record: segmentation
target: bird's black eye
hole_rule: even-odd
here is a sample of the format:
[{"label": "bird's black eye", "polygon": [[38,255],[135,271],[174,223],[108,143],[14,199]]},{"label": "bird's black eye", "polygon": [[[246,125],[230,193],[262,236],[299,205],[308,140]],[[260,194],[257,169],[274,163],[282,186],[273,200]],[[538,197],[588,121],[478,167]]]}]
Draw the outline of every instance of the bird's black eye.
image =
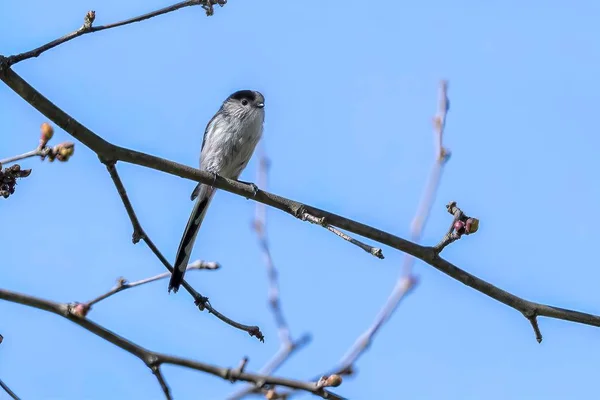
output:
[{"label": "bird's black eye", "polygon": [[242,106],[243,105],[244,106],[248,105],[248,100],[244,99],[241,101]]}]

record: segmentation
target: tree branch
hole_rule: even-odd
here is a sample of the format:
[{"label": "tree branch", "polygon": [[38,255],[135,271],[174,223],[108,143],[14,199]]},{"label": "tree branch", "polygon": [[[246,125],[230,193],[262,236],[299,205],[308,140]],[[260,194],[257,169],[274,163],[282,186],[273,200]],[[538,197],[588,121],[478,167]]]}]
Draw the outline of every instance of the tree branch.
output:
[{"label": "tree branch", "polygon": [[6,66],[11,66],[24,60],[36,57],[49,50],[83,35],[119,27],[137,22],[143,21],[154,17],[175,11],[185,7],[200,5],[205,9],[208,16],[213,15],[213,6],[217,4],[223,6],[228,0],[186,0],[161,9],[115,23],[94,27],[92,26],[95,19],[95,11],[88,11],[84,18],[84,22],[82,26],[76,30],[30,51],[7,57],[5,61]]},{"label": "tree branch", "polygon": [[1,380],[0,381],[0,387],[14,400],[20,400],[18,396]]},{"label": "tree branch", "polygon": [[103,162],[121,161],[149,168],[198,182],[257,201],[285,212],[297,218],[301,217],[305,211],[318,218],[323,217],[329,224],[389,246],[418,258],[456,280],[522,313],[534,313],[541,316],[575,322],[593,326],[600,326],[600,316],[560,308],[529,301],[501,289],[461,269],[439,256],[433,247],[420,245],[375,228],[315,207],[260,190],[255,193],[252,185],[214,175],[191,167],[144,153],[114,145],[97,135],[60,109],[25,81],[10,68],[0,68],[0,79],[26,101],[61,128],[95,152]]},{"label": "tree branch", "polygon": [[[108,162],[106,166],[133,226],[133,231],[132,240],[134,244],[142,240],[144,241],[155,255],[172,274],[173,268],[144,231],[139,221],[127,194],[124,186],[119,176],[114,162]],[[193,298],[196,306],[202,311],[207,310],[219,319],[232,327],[245,331],[251,336],[255,336],[262,342],[264,342],[264,337],[258,326],[253,326],[242,324],[231,319],[220,313],[210,304],[209,299],[196,291],[187,281],[183,280],[182,285]]]},{"label": "tree branch", "polygon": [[[86,318],[82,318],[73,312],[73,304],[58,303],[11,291],[0,289],[0,299],[50,312],[63,317],[131,354],[135,356],[145,363],[155,375],[168,398],[169,392],[166,382],[159,370],[160,366],[166,364],[176,365],[200,371],[228,380],[232,377],[232,372],[236,369],[220,367],[209,364],[156,352],[146,349],[123,337]],[[325,399],[343,400],[343,398],[321,387],[315,382],[307,382],[284,378],[250,373],[241,372],[236,374],[235,379],[252,383],[265,387],[276,385],[309,392]]]},{"label": "tree branch", "polygon": [[[106,299],[119,292],[139,286],[169,277],[172,273],[166,272],[152,277],[129,283],[123,278],[119,278],[115,286],[105,293],[85,303],[77,303],[74,307],[73,312],[78,316],[83,318],[88,314],[94,304]],[[198,269],[215,270],[220,268],[219,264],[212,262],[206,262],[198,260],[188,265],[187,270],[200,270]]]}]

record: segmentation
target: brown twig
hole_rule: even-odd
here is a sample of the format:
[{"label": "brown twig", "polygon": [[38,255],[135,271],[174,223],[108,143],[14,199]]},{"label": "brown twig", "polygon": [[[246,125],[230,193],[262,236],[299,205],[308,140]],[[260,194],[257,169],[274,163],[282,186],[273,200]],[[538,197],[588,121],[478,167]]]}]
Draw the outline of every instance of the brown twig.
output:
[{"label": "brown twig", "polygon": [[[269,286],[268,296],[270,308],[273,315],[278,330],[280,342],[280,348],[275,354],[259,371],[263,374],[269,375],[276,371],[292,354],[309,343],[311,339],[310,335],[306,334],[302,335],[299,339],[293,340],[289,326],[284,316],[280,300],[280,292],[278,278],[278,273],[272,258],[266,230],[267,226],[267,210],[265,205],[257,202],[255,210],[255,217],[252,225],[254,230],[257,235],[260,247],[262,251],[268,278]],[[257,184],[263,189],[267,187],[270,162],[266,156],[263,145],[260,149],[260,156],[257,174]],[[257,393],[261,391],[261,387],[249,386],[228,397],[229,400],[240,399],[251,393]]]},{"label": "brown twig", "polygon": [[[18,396],[0,379],[0,388],[1,388],[14,400],[19,400]],[[0,344],[1,344],[3,340],[3,337],[0,333]]]},{"label": "brown twig", "polygon": [[20,400],[20,398],[4,383],[1,379],[0,382],[0,387],[14,400]]},{"label": "brown twig", "polygon": [[[257,201],[285,212],[299,219],[306,212],[318,218],[322,217],[331,225],[397,249],[421,260],[458,281],[522,313],[533,312],[540,316],[564,320],[594,326],[600,326],[600,316],[546,305],[526,300],[503,290],[463,270],[439,256],[432,246],[424,246],[339,215],[258,189],[256,193],[250,185],[218,176],[172,161],[115,145],[106,141],[59,108],[25,81],[10,68],[0,68],[0,79],[21,97],[53,122],[93,151],[105,162],[117,160],[149,168],[198,182]],[[165,259],[162,263],[168,265]]]},{"label": "brown twig", "polygon": [[[115,286],[105,293],[85,303],[77,303],[78,308],[77,311],[79,316],[83,317],[87,315],[92,306],[106,299],[119,292],[139,286],[159,280],[170,277],[170,272],[166,272],[155,276],[133,282],[128,282],[123,278],[119,278]],[[220,264],[213,262],[207,262],[198,260],[188,265],[187,270],[198,270],[202,269],[207,270],[216,270],[220,268]]]},{"label": "brown twig", "polygon": [[209,16],[214,14],[212,6],[217,5],[223,6],[228,0],[188,0],[174,4],[170,6],[135,17],[114,23],[94,27],[92,25],[95,19],[95,11],[89,11],[85,16],[83,26],[72,32],[45,44],[35,49],[5,58],[5,66],[9,67],[24,60],[36,57],[51,49],[83,35],[123,26],[142,21],[161,15],[175,11],[185,7],[200,5],[204,8]]},{"label": "brown twig", "polygon": [[327,224],[324,217],[316,217],[307,212],[304,212],[301,217],[302,220],[321,226],[345,240],[357,246],[365,251],[370,254],[381,259],[385,259],[381,249],[368,245],[357,240],[342,232],[331,225]]},{"label": "brown twig", "polygon": [[[185,358],[177,357],[148,350],[86,318],[82,318],[72,312],[73,304],[58,303],[11,291],[0,289],[0,299],[50,312],[61,316],[133,355],[140,359],[155,375],[164,391],[166,383],[161,374],[157,372],[159,367],[165,364],[176,365],[204,372],[228,380],[233,369],[220,367]],[[251,373],[242,372],[235,376],[237,380],[258,384],[267,387],[275,385],[306,391],[326,399],[343,399],[342,397],[317,386],[317,382],[307,382],[284,378]]]},{"label": "brown twig", "polygon": [[[121,180],[114,163],[109,162],[105,164],[125,208],[133,228],[132,242],[136,243],[143,240],[155,255],[172,274],[173,268],[144,231],[138,219]],[[233,327],[246,332],[251,336],[255,336],[262,342],[264,342],[264,336],[258,326],[252,326],[239,323],[227,317],[216,310],[210,303],[208,297],[203,296],[194,289],[187,281],[183,280],[182,284],[188,293],[193,297],[195,305],[202,311],[207,310],[214,315],[220,320]]]}]

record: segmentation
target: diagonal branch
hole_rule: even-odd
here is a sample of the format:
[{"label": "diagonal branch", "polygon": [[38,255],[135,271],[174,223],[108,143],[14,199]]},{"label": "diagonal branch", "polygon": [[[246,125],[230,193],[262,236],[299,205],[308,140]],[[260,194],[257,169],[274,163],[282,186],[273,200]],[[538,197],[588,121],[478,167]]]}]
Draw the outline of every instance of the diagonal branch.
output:
[{"label": "diagonal branch", "polygon": [[1,379],[0,382],[0,387],[14,400],[20,400],[20,398],[4,383]]},{"label": "diagonal branch", "polygon": [[[600,326],[600,316],[551,306],[529,301],[501,289],[461,269],[439,256],[432,246],[423,246],[345,217],[261,190],[254,192],[254,186],[218,176],[191,167],[144,153],[111,144],[84,126],[55,105],[25,81],[10,68],[0,68],[0,79],[26,101],[61,128],[95,152],[104,163],[118,160],[142,166],[198,182],[257,201],[285,212],[297,218],[307,212],[318,218],[324,217],[329,224],[389,246],[406,253],[421,260],[458,281],[522,313],[564,320],[594,326]],[[170,265],[162,258],[163,264]]]},{"label": "diagonal branch", "polygon": [[[159,280],[170,277],[170,272],[166,272],[158,275],[133,282],[128,282],[123,278],[119,278],[115,286],[107,292],[84,304],[89,307],[119,292],[139,286]],[[198,260],[188,265],[187,270],[216,270],[220,268],[219,264],[212,262],[206,262]]]},{"label": "diagonal branch", "polygon": [[[339,367],[328,374],[351,374],[355,363],[362,354],[366,351],[381,328],[391,317],[401,302],[412,290],[415,286],[417,281],[412,272],[415,258],[405,253],[402,268],[402,273],[388,299],[378,314],[373,324],[360,336],[343,357]],[[420,241],[422,233],[430,214],[435,199],[435,195],[439,186],[441,175],[450,153],[443,146],[443,136],[448,109],[447,88],[447,82],[443,80],[440,84],[438,110],[434,118],[435,158],[431,172],[427,182],[425,191],[420,202],[411,226],[411,240],[415,242]]]},{"label": "diagonal branch", "polygon": [[[172,274],[173,268],[144,231],[138,219],[121,180],[114,163],[107,163],[106,166],[121,199],[132,224],[134,232],[133,231],[132,240],[134,244],[142,240],[144,241],[155,255]],[[196,305],[200,311],[206,309],[220,320],[233,327],[247,332],[250,336],[254,336],[264,343],[264,337],[258,326],[250,326],[239,323],[227,317],[219,312],[210,304],[209,299],[196,291],[187,281],[183,280],[182,284],[186,290],[193,298]]]},{"label": "diagonal branch", "polygon": [[119,27],[146,20],[161,15],[175,11],[185,7],[200,5],[204,8],[209,16],[213,14],[213,7],[216,3],[222,6],[226,4],[227,0],[187,0],[139,16],[114,23],[100,26],[92,26],[95,19],[95,11],[89,11],[85,16],[83,26],[72,32],[45,44],[35,49],[15,55],[10,56],[6,58],[6,66],[10,66],[27,59],[34,58],[51,49],[83,35]]},{"label": "diagonal branch", "polygon": [[167,364],[176,365],[200,371],[228,380],[237,380],[254,383],[266,387],[274,385],[288,387],[294,389],[306,391],[326,399],[333,399],[342,400],[343,398],[321,387],[315,382],[307,382],[278,377],[235,371],[236,369],[220,367],[209,364],[156,352],[146,349],[123,337],[86,318],[81,318],[72,312],[73,304],[58,303],[11,291],[0,289],[0,299],[24,305],[46,311],[63,317],[140,359],[152,370],[164,391],[166,383],[162,374],[156,372],[161,365]]}]

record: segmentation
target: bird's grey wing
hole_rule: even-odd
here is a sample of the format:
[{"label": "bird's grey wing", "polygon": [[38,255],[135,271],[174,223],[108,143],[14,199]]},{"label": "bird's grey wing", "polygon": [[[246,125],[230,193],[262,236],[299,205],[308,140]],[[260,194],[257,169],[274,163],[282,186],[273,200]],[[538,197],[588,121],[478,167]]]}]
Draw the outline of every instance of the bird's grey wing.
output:
[{"label": "bird's grey wing", "polygon": [[[211,119],[208,123],[205,129],[202,142],[200,155],[200,159],[199,161],[201,167],[202,165],[202,156],[207,138],[210,134],[212,132],[212,128],[215,122],[216,117],[221,113],[221,108]],[[190,198],[192,201],[196,199],[199,193],[202,184],[198,183],[192,192]]]}]

